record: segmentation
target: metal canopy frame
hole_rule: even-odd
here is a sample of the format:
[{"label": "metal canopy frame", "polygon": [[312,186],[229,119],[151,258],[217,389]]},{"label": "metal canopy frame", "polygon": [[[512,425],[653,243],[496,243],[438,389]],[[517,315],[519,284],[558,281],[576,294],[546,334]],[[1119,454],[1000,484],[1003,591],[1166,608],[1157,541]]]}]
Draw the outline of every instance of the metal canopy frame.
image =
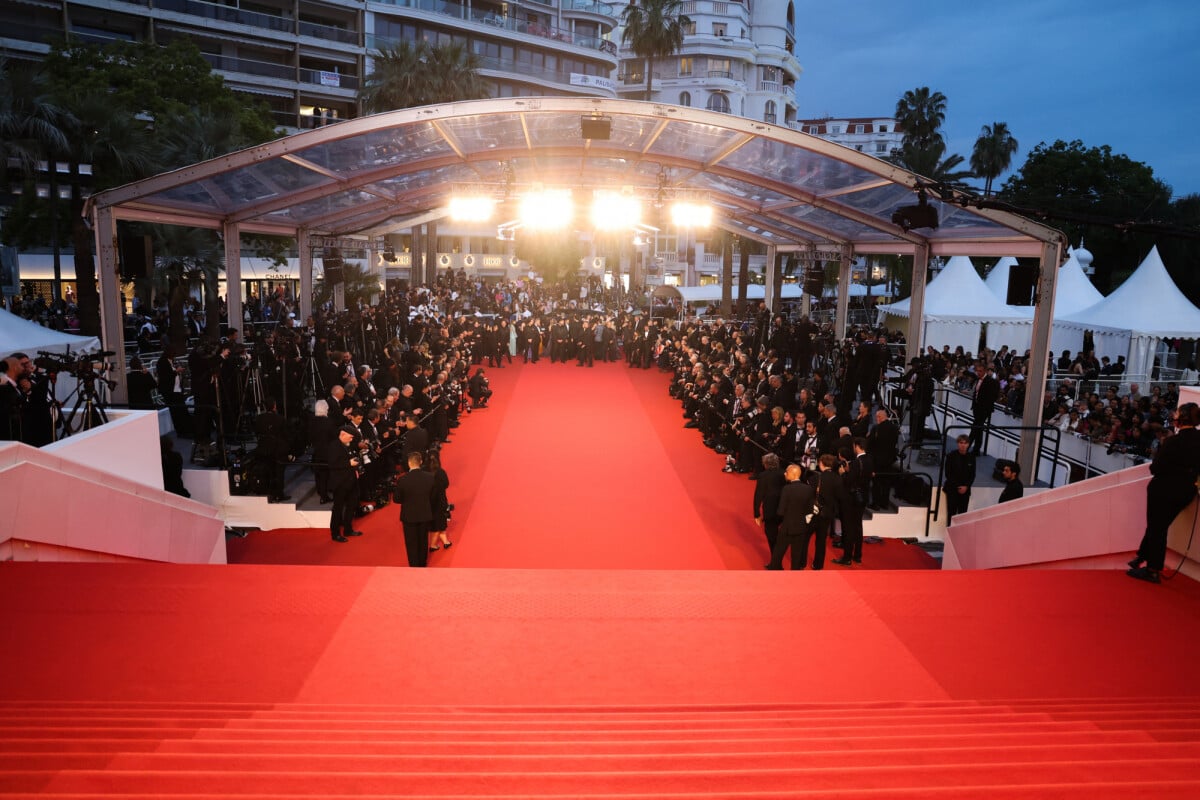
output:
[{"label": "metal canopy frame", "polygon": [[[843,281],[848,281],[849,259],[858,254],[912,255],[915,274],[924,274],[930,256],[1033,256],[1058,266],[1065,240],[1060,232],[1006,211],[962,207],[930,198],[941,224],[935,229],[905,230],[891,221],[896,210],[916,203],[916,191],[929,181],[873,156],[784,127],[705,110],[649,102],[584,98],[511,98],[421,107],[341,121],[100,193],[90,198],[86,211],[96,230],[106,347],[121,352],[123,333],[116,281],[116,222],[137,221],[217,229],[236,242],[240,233],[282,235],[302,240],[324,236],[369,238],[443,217],[450,194],[469,186],[497,192],[523,187],[624,188],[652,197],[661,189],[675,196],[705,199],[715,207],[715,225],[770,247],[774,253],[836,251],[842,255]],[[1048,341],[1050,313],[1056,270],[1043,268],[1033,342]],[[924,281],[914,281],[908,341],[920,345]],[[595,115],[611,119],[609,139],[584,139],[581,120]],[[230,313],[241,307],[237,264],[227,264]]]}]

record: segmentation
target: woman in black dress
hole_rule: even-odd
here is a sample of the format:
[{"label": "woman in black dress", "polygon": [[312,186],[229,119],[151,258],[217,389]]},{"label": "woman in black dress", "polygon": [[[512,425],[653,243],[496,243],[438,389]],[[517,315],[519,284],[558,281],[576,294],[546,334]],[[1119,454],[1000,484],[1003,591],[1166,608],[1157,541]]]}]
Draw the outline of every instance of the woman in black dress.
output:
[{"label": "woman in black dress", "polygon": [[439,454],[435,453],[431,454],[426,465],[426,469],[433,474],[434,478],[431,500],[433,515],[433,520],[430,526],[430,551],[436,551],[442,548],[450,548],[453,544],[450,540],[447,533],[449,518],[449,505],[447,495],[447,490],[449,486],[449,479],[445,470],[441,467]]}]

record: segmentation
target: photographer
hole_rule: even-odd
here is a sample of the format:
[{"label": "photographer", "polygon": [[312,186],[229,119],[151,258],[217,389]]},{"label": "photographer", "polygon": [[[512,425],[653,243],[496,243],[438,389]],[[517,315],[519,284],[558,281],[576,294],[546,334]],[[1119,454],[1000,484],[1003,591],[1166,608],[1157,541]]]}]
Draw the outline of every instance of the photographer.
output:
[{"label": "photographer", "polygon": [[468,395],[476,408],[482,408],[486,407],[493,392],[490,388],[488,380],[484,374],[484,369],[479,366],[469,380],[468,385]]},{"label": "photographer", "polygon": [[157,391],[157,384],[154,378],[144,366],[140,358],[136,356],[130,359],[126,380],[128,400],[128,404],[131,409],[144,410],[152,410],[158,407],[155,397]]}]

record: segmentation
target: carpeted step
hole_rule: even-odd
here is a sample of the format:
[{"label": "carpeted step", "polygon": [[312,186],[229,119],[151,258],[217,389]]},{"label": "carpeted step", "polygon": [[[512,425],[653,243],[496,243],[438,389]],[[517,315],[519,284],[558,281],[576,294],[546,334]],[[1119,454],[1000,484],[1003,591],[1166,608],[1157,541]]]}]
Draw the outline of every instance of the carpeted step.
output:
[{"label": "carpeted step", "polygon": [[1194,758],[1040,762],[1014,761],[979,764],[875,765],[862,761],[845,765],[826,764],[809,768],[764,768],[750,763],[723,769],[679,771],[590,771],[583,769],[529,774],[521,772],[446,773],[436,772],[247,772],[198,770],[189,772],[143,770],[15,771],[4,775],[9,791],[102,792],[163,797],[200,791],[231,796],[250,796],[267,793],[325,797],[335,794],[422,794],[442,797],[512,795],[537,796],[578,793],[605,793],[610,794],[700,792],[721,796],[754,791],[823,792],[840,789],[880,789],[954,787],[964,791],[976,787],[1063,784],[1087,784],[1114,789],[1126,784],[1138,785],[1141,776],[1180,775],[1196,768]]},{"label": "carpeted step", "polygon": [[[623,753],[599,754],[588,751],[551,754],[469,754],[453,751],[425,752],[367,756],[351,746],[335,745],[328,753],[260,753],[252,748],[221,753],[0,753],[0,771],[107,770],[122,772],[186,773],[196,771],[215,771],[247,774],[312,773],[373,774],[377,773],[500,774],[543,774],[579,772],[614,774],[623,772],[668,773],[716,772],[735,766],[748,757],[746,753],[710,752],[673,753],[639,751],[632,742]],[[1073,762],[1105,762],[1111,760],[1178,760],[1200,763],[1200,743],[1166,743],[1142,741],[1113,744],[1057,743],[1049,747],[1020,744],[977,746],[911,744],[886,748],[832,747],[824,750],[779,752],[766,749],[752,756],[755,767],[767,770],[796,770],[824,768],[848,758],[871,767],[982,765],[993,763],[1036,765]]]},{"label": "carpeted step", "polygon": [[[741,800],[792,800],[796,798],[830,798],[834,800],[926,800],[931,797],[949,800],[1029,800],[1036,797],[1089,800],[1112,797],[1124,800],[1159,800],[1170,797],[1193,797],[1200,788],[1200,781],[1183,780],[1175,781],[1155,780],[1137,783],[1103,784],[1035,784],[958,787],[935,787],[875,789],[840,788],[813,790],[793,789],[778,791],[763,789],[728,795]],[[702,791],[675,791],[668,793],[633,792],[617,794],[606,792],[536,795],[541,800],[661,800],[665,797],[675,800],[713,800],[713,794]],[[114,795],[108,793],[47,791],[35,793],[5,793],[6,800],[104,800]],[[351,795],[338,793],[324,796],[324,800],[370,800],[374,798],[395,798],[393,793],[359,794]],[[528,796],[519,794],[476,793],[468,796],[475,798],[487,797],[496,800],[524,800]],[[187,800],[225,800],[229,795],[200,792],[186,795]],[[294,794],[260,793],[246,796],[258,800],[289,800]],[[415,793],[405,795],[406,800],[446,800],[444,795]]]},{"label": "carpeted step", "polygon": [[[604,739],[578,739],[564,736],[553,740],[498,737],[489,741],[460,741],[451,743],[452,752],[465,755],[554,754],[585,752],[599,755],[631,752],[631,748],[665,754],[722,752],[732,754],[767,752],[805,752],[841,749],[887,749],[913,744],[912,736],[894,734],[889,736],[802,736],[768,735],[756,738],[696,738],[684,736],[674,739],[639,740],[632,742],[627,736]],[[333,737],[306,740],[250,738],[147,738],[0,738],[0,752],[120,753],[125,752],[200,753],[326,754],[347,746],[364,755],[402,755],[422,751],[430,744],[426,738],[373,740]],[[1153,741],[1198,741],[1197,733],[1166,738],[1134,730],[1105,731],[1082,727],[1045,732],[1018,730],[1005,733],[960,732],[954,735],[954,745],[983,747],[1028,744],[1048,747],[1069,744],[1116,744]]]}]

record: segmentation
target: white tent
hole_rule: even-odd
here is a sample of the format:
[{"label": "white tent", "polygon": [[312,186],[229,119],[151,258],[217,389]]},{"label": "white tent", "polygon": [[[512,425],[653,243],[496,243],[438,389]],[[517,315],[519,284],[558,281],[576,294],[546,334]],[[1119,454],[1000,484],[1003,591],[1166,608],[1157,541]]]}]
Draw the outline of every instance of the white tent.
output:
[{"label": "white tent", "polygon": [[[996,349],[1007,344],[1010,348],[1022,351],[1029,346],[1031,327],[1032,309],[1009,306],[995,296],[979,276],[969,258],[960,255],[950,259],[936,277],[925,288],[923,341],[928,345],[958,347],[973,353],[978,351],[982,325],[986,324],[986,346]],[[882,323],[891,329],[902,327],[909,316],[910,297],[896,303],[879,305]]]},{"label": "white tent", "polygon": [[[885,285],[881,284],[868,286],[861,283],[851,283],[850,288],[849,297],[854,298],[864,298],[868,296],[875,297],[890,297],[890,289]],[[826,287],[823,292],[823,296],[828,298],[839,296],[839,292],[838,287]]]},{"label": "white tent", "polygon": [[[1157,250],[1154,246],[1134,273],[1117,289],[1107,297],[1090,307],[1062,317],[1061,324],[1083,326],[1089,329],[1123,328],[1129,332],[1127,375],[1142,376],[1150,371],[1154,351],[1163,338],[1200,339],[1200,310],[1182,294],[1168,273]],[[1097,355],[1111,354],[1102,352],[1097,342]]]},{"label": "white tent", "polygon": [[14,352],[24,352],[34,358],[39,351],[59,353],[88,353],[100,350],[100,340],[93,336],[78,336],[56,331],[19,317],[4,309],[0,309],[0,358],[6,357]]},{"label": "white tent", "polygon": [[985,284],[1002,302],[1007,303],[1010,269],[1017,264],[1017,260],[1009,255],[1000,259],[989,272],[985,280]]}]

